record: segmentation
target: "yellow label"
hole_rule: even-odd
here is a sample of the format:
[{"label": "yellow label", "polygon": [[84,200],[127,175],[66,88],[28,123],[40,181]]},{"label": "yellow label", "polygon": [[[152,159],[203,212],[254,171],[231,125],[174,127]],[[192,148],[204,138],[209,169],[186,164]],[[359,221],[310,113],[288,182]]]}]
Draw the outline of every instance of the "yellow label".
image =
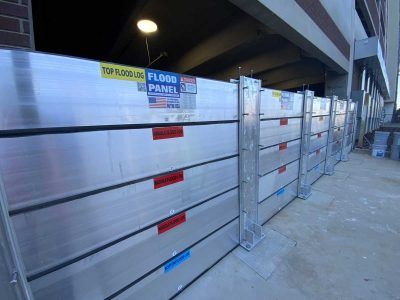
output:
[{"label": "yellow label", "polygon": [[273,91],[272,92],[272,97],[277,98],[281,98],[281,91],[277,91],[275,90]]},{"label": "yellow label", "polygon": [[113,64],[105,63],[100,63],[100,67],[101,75],[104,78],[112,79],[125,80],[140,82],[144,83],[145,81],[145,71],[144,69],[132,67]]}]

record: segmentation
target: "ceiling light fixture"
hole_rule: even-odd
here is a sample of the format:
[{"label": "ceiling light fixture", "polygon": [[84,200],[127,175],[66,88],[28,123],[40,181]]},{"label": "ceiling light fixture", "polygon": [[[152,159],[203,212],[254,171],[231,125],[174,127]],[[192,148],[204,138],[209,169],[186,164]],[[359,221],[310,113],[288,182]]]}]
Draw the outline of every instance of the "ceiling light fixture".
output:
[{"label": "ceiling light fixture", "polygon": [[137,28],[138,26],[139,30],[145,33],[152,33],[158,30],[156,29],[158,28],[156,23],[152,21],[147,19],[142,19],[144,20],[139,20],[137,23]]}]

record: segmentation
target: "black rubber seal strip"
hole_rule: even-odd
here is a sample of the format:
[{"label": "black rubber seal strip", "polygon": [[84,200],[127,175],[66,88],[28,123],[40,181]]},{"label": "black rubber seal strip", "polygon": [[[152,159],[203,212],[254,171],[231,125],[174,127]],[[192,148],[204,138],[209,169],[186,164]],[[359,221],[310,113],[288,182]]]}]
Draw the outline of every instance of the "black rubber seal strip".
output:
[{"label": "black rubber seal strip", "polygon": [[[258,205],[262,203],[268,199],[270,197],[276,193],[278,191],[275,191],[275,192],[271,194],[265,198],[260,202],[258,202]],[[279,189],[284,188],[291,184],[297,180],[299,180],[298,176],[297,178],[293,180],[287,184],[277,190],[279,191]],[[294,196],[297,197],[297,196],[298,195]]]},{"label": "black rubber seal strip", "polygon": [[280,142],[280,143],[267,146],[264,147],[260,147],[259,151],[260,149],[260,151],[265,149],[277,146],[284,143],[289,143],[295,141],[300,140],[300,144],[301,142],[301,137],[299,138],[293,139],[286,141]]},{"label": "black rubber seal strip", "polygon": [[278,120],[283,119],[301,119],[304,117],[302,116],[294,116],[290,117],[285,117],[269,118],[260,118],[260,121]]},{"label": "black rubber seal strip", "polygon": [[281,167],[286,166],[298,160],[300,161],[301,157],[301,156],[283,165],[268,172],[259,176],[260,178],[265,176],[277,170]]},{"label": "black rubber seal strip", "polygon": [[0,131],[0,138],[14,138],[28,136],[38,135],[57,134],[76,133],[85,132],[104,131],[117,130],[138,129],[142,129],[158,127],[185,126],[190,126],[213,125],[222,124],[237,123],[240,121],[236,120],[224,120],[222,121],[212,121],[190,122],[159,123],[134,124],[112,125],[99,125],[89,126],[63,127],[41,128],[17,129],[8,130],[4,130]]}]

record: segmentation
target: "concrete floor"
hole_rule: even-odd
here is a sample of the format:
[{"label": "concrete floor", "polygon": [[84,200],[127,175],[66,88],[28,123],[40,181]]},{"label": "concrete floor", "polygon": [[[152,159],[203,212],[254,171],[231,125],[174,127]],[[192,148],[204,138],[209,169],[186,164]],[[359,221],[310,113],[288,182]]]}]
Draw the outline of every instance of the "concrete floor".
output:
[{"label": "concrete floor", "polygon": [[307,200],[296,199],[282,211],[271,219],[264,227],[267,238],[253,250],[253,257],[247,257],[241,248],[236,249],[180,294],[176,299],[361,299],[400,299],[400,162],[384,159],[375,159],[364,153],[351,153],[349,162],[342,162],[337,165],[334,176],[324,176],[313,185],[313,195]]}]

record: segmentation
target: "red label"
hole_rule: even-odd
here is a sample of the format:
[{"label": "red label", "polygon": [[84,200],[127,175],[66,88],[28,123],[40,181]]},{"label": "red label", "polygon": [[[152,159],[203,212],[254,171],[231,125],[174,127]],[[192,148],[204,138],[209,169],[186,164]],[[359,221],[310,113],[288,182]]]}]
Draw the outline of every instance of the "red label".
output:
[{"label": "red label", "polygon": [[171,173],[161,176],[154,178],[153,177],[154,185],[154,189],[156,189],[173,184],[184,180],[184,176],[183,171],[179,171],[177,172]]},{"label": "red label", "polygon": [[278,169],[278,174],[280,174],[286,171],[286,165],[281,167]]},{"label": "red label", "polygon": [[280,126],[288,125],[288,119],[286,118],[282,119],[280,119]]},{"label": "red label", "polygon": [[322,117],[321,115],[319,118],[319,121],[323,121],[324,119],[323,115]]},{"label": "red label", "polygon": [[161,223],[157,225],[159,235],[181,224],[185,222],[186,220],[186,213],[184,212],[181,213],[173,217],[168,219]]},{"label": "red label", "polygon": [[317,136],[317,138],[321,138],[322,134],[320,133],[318,133]]},{"label": "red label", "polygon": [[320,153],[320,149],[317,149],[316,152],[317,155],[321,154]]},{"label": "red label", "polygon": [[283,143],[279,144],[279,151],[281,151],[287,149],[287,143]]},{"label": "red label", "polygon": [[166,139],[173,138],[183,137],[184,135],[183,127],[181,126],[172,126],[170,127],[157,127],[152,129],[153,139],[154,140]]}]

